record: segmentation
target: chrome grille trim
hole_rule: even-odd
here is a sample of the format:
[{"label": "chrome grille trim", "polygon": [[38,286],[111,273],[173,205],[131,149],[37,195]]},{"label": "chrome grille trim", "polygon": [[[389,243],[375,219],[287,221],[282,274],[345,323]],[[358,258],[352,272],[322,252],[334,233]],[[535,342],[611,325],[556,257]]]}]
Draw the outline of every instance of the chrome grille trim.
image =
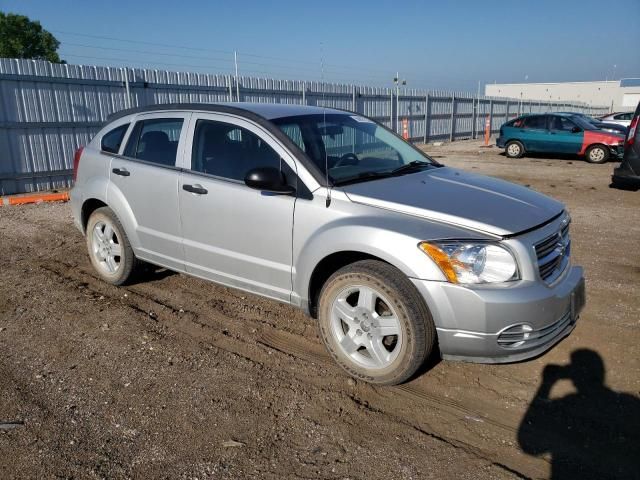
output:
[{"label": "chrome grille trim", "polygon": [[559,230],[534,245],[537,259],[538,269],[541,279],[548,284],[553,283],[564,271],[569,263],[571,242],[569,232],[569,221],[565,220]]}]

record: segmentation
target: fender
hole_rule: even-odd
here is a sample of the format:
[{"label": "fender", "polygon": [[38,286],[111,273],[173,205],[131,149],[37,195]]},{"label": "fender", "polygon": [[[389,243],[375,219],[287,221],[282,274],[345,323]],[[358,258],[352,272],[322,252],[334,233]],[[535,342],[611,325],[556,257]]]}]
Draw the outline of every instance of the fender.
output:
[{"label": "fender", "polygon": [[[312,275],[316,267],[322,260],[330,255],[341,252],[358,252],[377,257],[394,266],[410,278],[439,281],[446,281],[441,269],[423,252],[417,246],[420,241],[439,239],[480,239],[487,238],[476,232],[399,213],[393,214],[373,207],[346,202],[339,204],[345,209],[325,208],[323,199],[317,194],[317,203],[322,204],[320,208],[315,208],[316,201],[296,205],[296,218],[294,230],[294,243],[292,277],[293,287],[292,301],[304,305],[308,302],[309,288]],[[314,221],[305,221],[306,218],[314,218]]]},{"label": "fender", "polygon": [[612,134],[608,134],[604,132],[598,132],[586,130],[584,131],[583,142],[580,151],[577,153],[580,155],[584,155],[589,147],[594,144],[603,144],[609,146],[617,146],[622,140],[619,135]]}]

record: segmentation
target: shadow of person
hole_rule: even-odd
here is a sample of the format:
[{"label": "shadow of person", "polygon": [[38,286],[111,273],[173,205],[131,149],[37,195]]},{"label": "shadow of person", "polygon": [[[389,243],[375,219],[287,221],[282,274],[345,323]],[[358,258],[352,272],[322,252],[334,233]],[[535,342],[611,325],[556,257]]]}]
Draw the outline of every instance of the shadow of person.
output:
[{"label": "shadow of person", "polygon": [[[549,364],[544,369],[541,384],[521,423],[518,433],[518,441],[523,451],[531,455],[551,454],[552,480],[596,478],[631,478],[640,479],[640,399],[634,395],[615,392],[605,386],[605,365],[599,354],[589,349],[581,349],[572,352],[570,364],[565,366]],[[554,384],[561,379],[570,379],[577,391],[557,399],[550,399],[549,395]]]}]

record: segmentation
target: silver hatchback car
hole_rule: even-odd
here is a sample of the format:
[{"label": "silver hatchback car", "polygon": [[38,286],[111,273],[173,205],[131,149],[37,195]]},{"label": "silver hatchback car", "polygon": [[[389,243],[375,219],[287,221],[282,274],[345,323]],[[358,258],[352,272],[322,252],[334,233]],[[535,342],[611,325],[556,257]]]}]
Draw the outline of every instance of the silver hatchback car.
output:
[{"label": "silver hatchback car", "polygon": [[377,384],[397,384],[410,378],[431,353],[445,358],[481,362],[513,362],[539,355],[571,333],[585,300],[583,271],[570,262],[570,219],[562,204],[527,188],[443,166],[371,119],[349,112],[319,107],[242,103],[238,104],[172,104],[128,110],[116,114],[86,147],[76,152],[71,198],[75,223],[85,236],[91,262],[102,279],[115,285],[124,284],[143,261],[292,304],[318,319],[320,334],[332,357],[352,376]]}]

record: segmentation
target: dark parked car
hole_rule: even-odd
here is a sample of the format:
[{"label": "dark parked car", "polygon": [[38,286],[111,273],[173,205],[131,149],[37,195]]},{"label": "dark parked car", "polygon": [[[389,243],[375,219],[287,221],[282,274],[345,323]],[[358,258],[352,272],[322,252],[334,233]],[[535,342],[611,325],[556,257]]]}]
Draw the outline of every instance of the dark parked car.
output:
[{"label": "dark parked car", "polygon": [[588,122],[597,128],[601,130],[607,131],[613,133],[618,133],[626,136],[628,129],[627,127],[619,124],[608,122],[604,122],[592,117],[582,113],[570,112],[561,112],[573,116],[578,117]]},{"label": "dark parked car", "polygon": [[530,152],[582,155],[588,163],[605,163],[611,158],[621,158],[624,139],[623,135],[608,132],[598,129],[590,123],[573,114],[559,113],[549,113],[547,114],[531,114],[519,117],[504,124],[500,129],[500,135],[497,140],[497,146],[505,149],[506,156],[510,158],[519,158]]},{"label": "dark parked car", "polygon": [[639,132],[640,112],[640,102],[635,111],[624,145],[624,155],[620,166],[614,169],[612,180],[614,185],[619,186],[640,186],[640,136]]}]

